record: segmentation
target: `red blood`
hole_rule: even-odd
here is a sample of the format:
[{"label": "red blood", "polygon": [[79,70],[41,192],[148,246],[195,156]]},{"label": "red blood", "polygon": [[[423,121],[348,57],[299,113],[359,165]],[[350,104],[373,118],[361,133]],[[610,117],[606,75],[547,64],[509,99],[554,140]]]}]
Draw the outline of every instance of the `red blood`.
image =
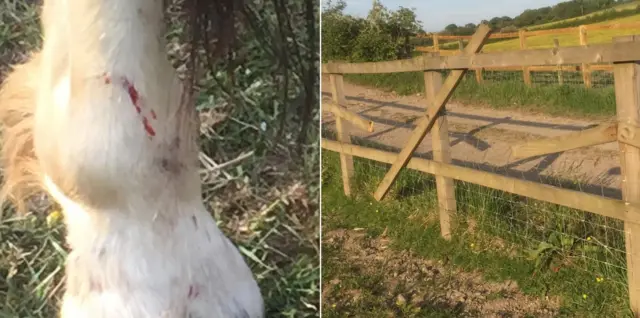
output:
[{"label": "red blood", "polygon": [[[138,92],[136,88],[125,78],[123,80],[123,86],[127,91],[130,97],[132,103],[136,109],[139,115],[142,113],[142,108],[140,104],[140,97]],[[143,116],[142,120],[144,128],[148,135],[152,137],[155,136],[155,131],[152,126],[151,126],[147,117]],[[156,113],[151,109],[151,115],[153,119],[156,119]]]},{"label": "red blood", "polygon": [[151,125],[150,125],[147,117],[143,117],[143,125],[145,130],[149,136],[155,136],[155,132]]},{"label": "red blood", "polygon": [[141,108],[139,104],[139,94],[136,88],[126,79],[124,79],[124,85],[127,90],[131,100],[138,113],[141,113]]}]

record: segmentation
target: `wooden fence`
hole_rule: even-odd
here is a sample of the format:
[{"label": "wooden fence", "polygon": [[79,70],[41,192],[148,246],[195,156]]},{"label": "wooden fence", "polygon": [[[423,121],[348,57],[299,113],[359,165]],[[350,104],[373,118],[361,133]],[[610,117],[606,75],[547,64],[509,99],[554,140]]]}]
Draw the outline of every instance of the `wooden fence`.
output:
[{"label": "wooden fence", "polygon": [[[527,38],[530,37],[544,35],[551,35],[574,34],[578,37],[580,45],[584,46],[588,45],[588,31],[607,30],[620,30],[620,31],[640,29],[640,22],[632,22],[630,23],[600,24],[584,25],[577,27],[533,31],[521,30],[519,32],[499,33],[492,34],[489,39],[510,39],[519,38],[520,50],[527,50]],[[483,70],[490,71],[522,71],[525,84],[532,85],[531,72],[558,72],[558,83],[562,85],[565,82],[563,72],[578,72],[582,73],[583,84],[590,89],[592,86],[592,71],[598,71],[613,72],[613,65],[609,64],[597,64],[583,63],[576,66],[566,66],[561,67],[549,66],[536,66],[489,68],[472,67],[471,69],[475,71],[475,77],[478,83],[482,82],[483,78]],[[460,55],[464,47],[464,41],[470,40],[472,36],[464,36],[442,35],[433,33],[419,35],[420,38],[433,38],[433,46],[419,46],[415,50],[426,53],[438,53],[442,56]],[[458,50],[447,50],[441,49],[440,40],[457,41]],[[560,45],[555,39],[554,48]]]},{"label": "wooden fence", "polygon": [[[322,106],[325,110],[333,112],[336,116],[337,141],[322,138],[322,148],[339,153],[345,195],[351,195],[351,180],[354,172],[353,156],[390,164],[391,167],[373,195],[378,200],[382,200],[396,179],[401,169],[405,167],[435,175],[441,231],[441,235],[448,240],[451,236],[450,215],[456,212],[456,201],[453,180],[458,180],[624,221],[628,285],[631,308],[639,318],[640,308],[640,63],[640,36],[616,37],[613,43],[595,45],[487,53],[479,53],[486,39],[490,37],[490,28],[482,24],[469,41],[462,54],[451,56],[422,56],[406,60],[365,63],[339,63],[331,62],[322,65],[322,73],[330,76],[333,101]],[[617,107],[617,123],[604,125],[591,129],[513,146],[513,154],[519,158],[548,154],[615,141],[619,143],[620,150],[623,200],[619,200],[509,177],[489,172],[453,165],[451,159],[446,116],[442,115],[447,102],[468,69],[510,67],[527,68],[543,66],[560,67],[564,64],[587,64],[591,63],[612,63]],[[416,121],[416,127],[399,154],[351,144],[350,129],[358,127],[372,132],[373,123],[345,109],[346,101],[343,89],[343,74],[410,72],[423,71],[427,95],[426,112]],[[430,130],[433,140],[433,160],[412,157],[413,153]],[[446,80],[442,80],[441,70],[451,70]]]}]

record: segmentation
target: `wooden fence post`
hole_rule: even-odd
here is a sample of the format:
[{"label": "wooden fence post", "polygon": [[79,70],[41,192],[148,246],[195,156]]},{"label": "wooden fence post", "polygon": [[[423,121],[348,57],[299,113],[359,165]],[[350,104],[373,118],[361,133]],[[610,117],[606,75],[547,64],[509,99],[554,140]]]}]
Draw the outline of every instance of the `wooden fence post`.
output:
[{"label": "wooden fence post", "polygon": [[[454,183],[453,179],[441,176],[437,174],[435,176],[437,191],[441,236],[449,241],[451,238],[451,215],[456,212],[456,204]],[[447,164],[451,163],[450,142],[448,134],[448,126],[445,114],[445,107],[443,107],[432,129],[432,140],[433,160]],[[442,76],[438,71],[424,71],[424,78],[425,88],[427,103],[427,107],[433,104],[438,93],[442,86],[443,81]]]},{"label": "wooden fence post", "polygon": [[[351,186],[350,182],[354,172],[353,156],[347,155],[340,153],[340,159],[342,176],[344,192],[346,196],[351,196]],[[330,79],[333,101],[338,105],[346,106],[346,98],[344,94],[344,86],[343,75],[339,74],[331,74]],[[344,121],[340,116],[336,116],[336,123],[337,141],[344,143],[351,143],[351,136],[349,130],[349,126],[348,122]]]},{"label": "wooden fence post", "polygon": [[434,52],[438,52],[440,49],[439,45],[439,41],[438,34],[433,33],[433,44]]},{"label": "wooden fence post", "polygon": [[[581,66],[583,80],[585,87],[590,88],[592,87],[591,74],[589,64],[585,63],[584,62]],[[579,27],[579,35],[580,45],[585,46],[588,44],[587,37],[587,28],[584,24]]]},{"label": "wooden fence post", "polygon": [[[636,62],[614,64],[614,82],[618,122],[636,126],[640,126],[640,65]],[[624,222],[627,270],[630,305],[636,317],[640,316],[640,224]],[[619,143],[621,166],[623,200],[629,203],[640,203],[640,148],[624,143]],[[636,36],[615,37],[613,42],[621,42],[640,41],[640,37]],[[627,213],[640,213],[637,206],[627,204]]]},{"label": "wooden fence post", "polygon": [[[562,65],[558,65],[557,70],[557,72],[558,84],[562,86],[564,83],[563,69]],[[559,40],[556,38],[554,38],[553,43],[554,41],[554,46],[555,48],[559,48],[560,47]]]},{"label": "wooden fence post", "polygon": [[483,79],[483,69],[481,68],[479,68],[475,70],[475,76],[477,83],[482,83]]},{"label": "wooden fence post", "polygon": [[[526,42],[526,35],[525,30],[519,30],[520,49],[524,51],[527,47]],[[523,66],[523,77],[524,81],[527,86],[531,86],[531,80],[530,71],[529,67],[525,66],[524,68]]]}]

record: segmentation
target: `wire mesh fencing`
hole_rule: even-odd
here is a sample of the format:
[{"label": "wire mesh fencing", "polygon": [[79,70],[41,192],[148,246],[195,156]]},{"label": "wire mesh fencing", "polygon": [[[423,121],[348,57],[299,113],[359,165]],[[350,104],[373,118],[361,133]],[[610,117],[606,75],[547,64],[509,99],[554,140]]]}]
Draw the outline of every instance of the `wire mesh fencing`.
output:
[{"label": "wire mesh fencing", "polygon": [[[508,264],[527,263],[533,277],[539,276],[540,285],[562,282],[565,289],[575,289],[573,302],[580,303],[600,290],[600,296],[623,305],[627,303],[627,282],[624,222],[619,220],[471,183],[455,180],[454,184],[456,207],[448,213],[452,223],[452,237],[459,247],[475,255],[491,255],[505,259]],[[616,143],[612,143],[527,158],[514,157],[511,146],[527,141],[579,131],[594,127],[579,120],[555,119],[544,116],[529,118],[507,116],[453,107],[445,113],[448,123],[448,136],[453,165],[492,173],[525,181],[538,183],[612,199],[621,199],[621,177],[619,151]],[[354,109],[361,115],[375,122],[375,131],[371,133],[350,129],[353,144],[397,154],[401,150],[425,108],[426,102],[409,104],[391,103],[377,103],[371,100],[365,103],[358,101]],[[407,210],[412,219],[406,222],[417,222],[427,227],[439,227],[439,208],[436,182],[433,175],[404,167],[384,200],[398,209]],[[355,170],[352,187],[356,197],[371,198],[391,164],[354,157]],[[414,157],[432,160],[433,140],[429,133],[414,152]],[[323,116],[323,137],[335,141],[334,124],[332,116]],[[518,80],[522,72],[501,72],[502,76],[511,76],[510,80]],[[464,90],[464,81],[475,81],[475,74],[469,71],[461,85]],[[577,76],[571,80],[583,80]]]}]

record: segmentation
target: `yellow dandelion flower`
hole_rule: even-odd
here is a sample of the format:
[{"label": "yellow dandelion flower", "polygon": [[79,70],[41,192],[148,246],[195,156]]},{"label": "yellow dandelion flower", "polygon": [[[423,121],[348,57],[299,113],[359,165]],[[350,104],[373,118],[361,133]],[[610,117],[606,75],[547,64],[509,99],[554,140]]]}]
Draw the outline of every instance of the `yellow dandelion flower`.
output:
[{"label": "yellow dandelion flower", "polygon": [[475,247],[475,245],[476,244],[472,243],[470,245],[471,248]]},{"label": "yellow dandelion flower", "polygon": [[586,240],[588,241],[591,241],[592,238],[589,236],[589,238],[588,236]]},{"label": "yellow dandelion flower", "polygon": [[47,225],[51,226],[57,224],[62,218],[63,217],[61,212],[57,210],[55,210],[50,213],[49,214],[46,218]]},{"label": "yellow dandelion flower", "polygon": [[336,304],[332,304],[332,308],[336,308]]},{"label": "yellow dandelion flower", "polygon": [[582,295],[583,299],[587,299],[588,295],[586,294],[584,294]]},{"label": "yellow dandelion flower", "polygon": [[603,282],[604,278],[602,277],[598,277],[597,276],[596,281],[599,283]]}]

